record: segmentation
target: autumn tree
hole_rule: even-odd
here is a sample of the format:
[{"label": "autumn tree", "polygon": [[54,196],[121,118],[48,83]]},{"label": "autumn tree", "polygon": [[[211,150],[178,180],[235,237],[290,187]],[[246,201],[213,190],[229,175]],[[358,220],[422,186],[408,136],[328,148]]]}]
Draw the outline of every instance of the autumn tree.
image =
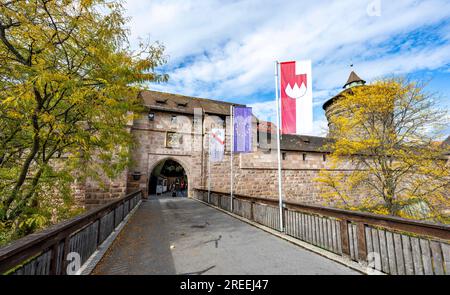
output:
[{"label": "autumn tree", "polygon": [[352,87],[346,91],[334,102],[333,109],[334,115],[330,116],[330,136],[332,140],[327,148],[331,151],[330,169],[321,171],[318,180],[324,186],[323,197],[340,207],[405,217],[445,221],[445,211],[450,208],[450,181],[449,150],[439,142],[443,128],[448,126],[448,117],[446,111],[437,108],[437,95],[425,91],[424,83],[411,81],[401,78],[390,78],[374,82],[372,85]]},{"label": "autumn tree", "polygon": [[[123,14],[123,8],[119,1],[89,0],[1,0],[0,13],[0,230],[17,230],[20,224],[32,229],[49,221],[51,210],[66,211],[65,202],[71,199],[65,196],[62,203],[57,207],[42,196],[51,193],[54,200],[68,190],[68,185],[74,181],[74,176],[97,175],[101,173],[112,177],[125,168],[128,160],[128,148],[131,138],[125,127],[131,118],[131,112],[138,109],[137,92],[145,82],[166,80],[167,76],[156,73],[155,68],[164,63],[163,47],[157,43],[140,44],[139,50],[131,50],[127,40],[126,19]],[[87,164],[95,155],[98,171],[92,171]]]}]

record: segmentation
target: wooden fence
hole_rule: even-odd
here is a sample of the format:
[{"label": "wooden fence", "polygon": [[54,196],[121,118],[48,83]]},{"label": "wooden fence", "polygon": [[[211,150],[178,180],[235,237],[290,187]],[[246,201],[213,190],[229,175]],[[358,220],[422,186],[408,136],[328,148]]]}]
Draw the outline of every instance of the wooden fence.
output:
[{"label": "wooden fence", "polygon": [[[450,274],[450,226],[381,215],[317,206],[307,205],[291,201],[284,201],[282,213],[285,234],[360,263],[365,266],[388,274],[401,275],[437,275]],[[234,195],[233,202],[233,213],[276,230],[280,230],[280,224],[278,200],[238,195]],[[208,201],[208,190],[197,189],[194,194],[196,198],[230,212],[230,195],[226,193],[211,191]]]},{"label": "wooden fence", "polygon": [[140,201],[142,198],[142,192],[138,191],[67,221],[58,224],[36,233],[27,236],[1,248],[0,249],[0,274],[33,275],[60,274],[66,274],[66,270],[70,253],[77,253],[81,259],[80,264],[82,266],[116,228],[120,223]]}]

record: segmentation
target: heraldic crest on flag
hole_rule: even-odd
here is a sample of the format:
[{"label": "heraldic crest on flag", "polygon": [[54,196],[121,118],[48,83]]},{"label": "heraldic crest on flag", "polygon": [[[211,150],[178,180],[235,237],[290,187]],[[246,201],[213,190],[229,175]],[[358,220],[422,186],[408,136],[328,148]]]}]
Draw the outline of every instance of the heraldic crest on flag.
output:
[{"label": "heraldic crest on flag", "polygon": [[224,154],[225,134],[224,129],[220,128],[212,128],[210,135],[210,161],[213,162],[218,162],[223,161]]},{"label": "heraldic crest on flag", "polygon": [[281,117],[281,132],[284,134],[302,134],[307,135],[311,133],[312,129],[312,88],[311,65],[311,61],[307,60],[308,61],[293,61],[280,63]]}]

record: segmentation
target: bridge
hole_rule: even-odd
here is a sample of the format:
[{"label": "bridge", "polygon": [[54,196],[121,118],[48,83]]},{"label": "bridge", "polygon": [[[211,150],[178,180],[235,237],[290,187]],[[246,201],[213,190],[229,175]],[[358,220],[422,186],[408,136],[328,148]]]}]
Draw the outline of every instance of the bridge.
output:
[{"label": "bridge", "polygon": [[193,198],[171,198],[145,199],[140,191],[134,193],[77,217],[28,236],[0,249],[0,273],[9,274],[239,274],[356,274],[364,273],[391,274],[450,274],[450,226],[385,216],[303,204],[287,201],[283,205],[282,216],[284,225],[282,231],[280,225],[280,211],[275,200],[238,195],[232,198],[224,192],[208,192],[204,190],[196,190]]},{"label": "bridge", "polygon": [[92,274],[254,274],[351,274],[358,273],[340,264],[308,251],[224,213],[191,199],[183,198],[167,198],[145,201],[136,212],[103,259],[94,270]]}]

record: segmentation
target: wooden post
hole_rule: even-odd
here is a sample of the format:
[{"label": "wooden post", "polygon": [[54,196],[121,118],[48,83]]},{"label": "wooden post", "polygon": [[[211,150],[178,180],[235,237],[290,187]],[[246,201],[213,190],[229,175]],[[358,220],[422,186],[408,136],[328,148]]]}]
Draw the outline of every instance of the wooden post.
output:
[{"label": "wooden post", "polygon": [[111,231],[114,231],[116,227],[116,209],[119,207],[115,207],[112,211],[113,211],[113,230]]},{"label": "wooden post", "polygon": [[359,261],[364,262],[368,261],[367,260],[367,248],[366,241],[365,228],[365,224],[361,222],[360,221],[357,225],[357,235],[358,251],[358,255]]},{"label": "wooden post", "polygon": [[350,256],[349,234],[348,231],[348,220],[344,219],[340,221],[341,243],[342,241],[342,251],[343,255]]},{"label": "wooden post", "polygon": [[53,275],[58,275],[57,270],[58,254],[59,242],[61,241],[57,241],[52,247],[52,254],[50,270],[50,274]]},{"label": "wooden post", "polygon": [[67,266],[68,264],[67,257],[69,253],[70,240],[70,236],[69,235],[65,237],[64,242],[63,253],[61,265],[61,273],[62,275],[66,275],[67,273]]},{"label": "wooden post", "polygon": [[[97,240],[97,248],[101,243],[101,221],[103,217],[102,215],[101,217],[99,217],[98,221],[98,225]],[[105,214],[104,216],[106,216]]]},{"label": "wooden post", "polygon": [[284,206],[283,205],[283,210],[281,211],[283,215],[282,217],[284,228],[284,232],[286,232],[287,224],[287,211],[288,209]]},{"label": "wooden post", "polygon": [[125,202],[126,204],[125,200],[122,204],[122,220],[126,219],[125,218],[125,214],[126,210],[124,209],[126,209]]}]

